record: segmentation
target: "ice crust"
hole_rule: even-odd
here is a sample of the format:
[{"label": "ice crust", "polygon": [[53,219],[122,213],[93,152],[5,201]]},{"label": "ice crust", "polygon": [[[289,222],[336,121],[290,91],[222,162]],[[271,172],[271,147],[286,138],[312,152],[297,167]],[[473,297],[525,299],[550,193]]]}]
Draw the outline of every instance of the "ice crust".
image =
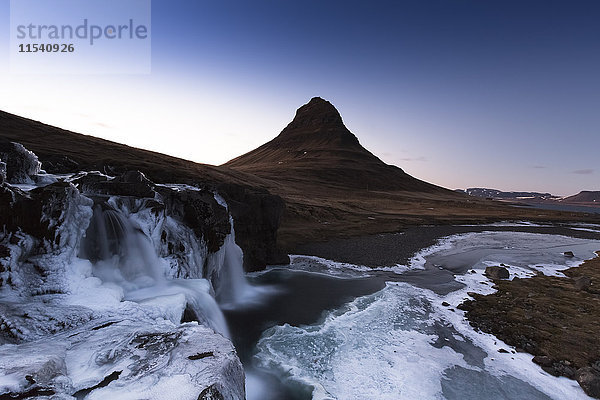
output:
[{"label": "ice crust", "polygon": [[[493,293],[492,283],[483,273],[486,266],[505,262],[512,278],[532,276],[537,269],[546,274],[560,274],[559,270],[578,265],[585,258],[591,258],[600,245],[598,241],[526,233],[502,232],[484,232],[449,237],[432,247],[423,251],[418,263],[445,258],[448,262],[469,252],[480,256],[470,258],[470,272],[455,275],[455,279],[465,284],[464,288],[442,295],[404,283],[388,282],[384,289],[369,296],[361,297],[338,309],[327,313],[321,322],[306,326],[277,325],[265,332],[258,343],[255,363],[261,368],[276,369],[291,382],[300,382],[313,388],[313,399],[449,399],[589,399],[574,380],[552,377],[531,361],[532,355],[512,352],[510,347],[491,335],[474,331],[460,310],[454,308],[468,297],[467,292]],[[342,271],[362,272],[364,268],[317,260],[328,267],[318,269],[319,273],[331,272],[338,277]],[[571,261],[561,254],[567,248],[573,250],[577,257]],[[499,354],[501,347],[510,352]],[[305,262],[302,256],[293,260]],[[474,253],[482,249],[489,249],[481,253]]]}]

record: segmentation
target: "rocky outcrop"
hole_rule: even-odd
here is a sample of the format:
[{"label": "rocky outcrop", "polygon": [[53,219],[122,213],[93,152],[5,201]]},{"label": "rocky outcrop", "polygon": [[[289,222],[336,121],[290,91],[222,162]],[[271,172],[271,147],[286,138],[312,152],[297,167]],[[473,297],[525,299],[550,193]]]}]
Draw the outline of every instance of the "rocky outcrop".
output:
[{"label": "rocky outcrop", "polygon": [[90,218],[92,201],[84,196],[70,183],[60,182],[26,192],[5,184],[0,185],[0,248],[0,287],[25,280],[46,281],[50,272],[45,269],[41,263],[25,263],[15,271],[16,259],[23,260],[61,251],[74,252]]},{"label": "rocky outcrop", "polygon": [[[92,173],[78,177],[73,182],[79,185],[83,193],[91,197],[104,196],[115,196],[155,200],[153,207],[156,212],[163,212],[192,228],[196,234],[206,242],[209,252],[216,252],[223,244],[224,239],[230,230],[227,210],[216,202],[213,190],[208,186],[198,187],[186,185],[158,185],[151,181],[138,171],[128,171],[113,179],[106,179],[104,174]],[[214,190],[225,198],[235,222],[236,243],[242,248],[244,255],[244,266],[247,271],[261,270],[268,264],[288,264],[290,259],[277,247],[277,233],[284,207],[283,201],[277,196],[273,196],[265,190],[260,190],[233,184],[222,184]]]},{"label": "rocky outcrop", "polygon": [[24,148],[21,144],[13,142],[0,142],[0,158],[6,165],[5,170],[7,180],[11,183],[32,183],[32,177],[38,174],[41,169],[41,164],[34,153]]},{"label": "rocky outcrop", "polygon": [[491,279],[508,279],[510,275],[508,270],[504,267],[500,266],[490,266],[485,268],[485,275],[489,277]]},{"label": "rocky outcrop", "polygon": [[244,251],[244,267],[246,271],[254,271],[263,269],[265,265],[289,264],[289,258],[287,254],[280,250],[277,244],[277,230],[280,224],[284,209],[284,201],[278,196],[272,195],[265,190],[260,190],[234,185],[222,185],[218,186],[218,191],[223,195],[229,206],[230,211],[233,217],[236,236],[236,242]]},{"label": "rocky outcrop", "polygon": [[576,380],[588,395],[595,398],[600,398],[600,360],[591,367],[585,367],[578,370],[576,374]]}]

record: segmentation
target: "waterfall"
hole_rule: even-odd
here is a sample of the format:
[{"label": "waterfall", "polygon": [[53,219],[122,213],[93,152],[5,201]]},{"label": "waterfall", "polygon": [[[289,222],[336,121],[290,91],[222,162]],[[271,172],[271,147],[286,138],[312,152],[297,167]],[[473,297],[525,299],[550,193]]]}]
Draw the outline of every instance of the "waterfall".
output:
[{"label": "waterfall", "polygon": [[104,204],[94,206],[93,216],[82,244],[81,255],[94,263],[94,274],[105,282],[113,282],[124,288],[126,292],[144,287],[160,284],[164,281],[164,269],[149,238],[120,211]]},{"label": "waterfall", "polygon": [[81,246],[80,257],[88,259],[93,263],[93,274],[106,283],[115,284],[123,289],[124,299],[143,303],[162,296],[185,295],[187,314],[193,314],[194,319],[206,324],[225,336],[230,337],[222,312],[211,294],[210,284],[205,279],[167,279],[165,275],[166,267],[163,260],[157,255],[155,247],[152,242],[126,213],[113,207],[106,202],[94,206],[93,216]]},{"label": "waterfall", "polygon": [[[230,225],[230,232],[226,237],[224,243],[219,251],[211,256],[210,264],[213,268],[217,268],[218,279],[215,289],[217,301],[223,309],[230,309],[245,304],[257,295],[260,290],[249,284],[244,274],[243,263],[243,251],[236,243],[233,217],[230,215],[229,219]],[[218,203],[223,206],[229,211],[226,201],[216,193],[215,198]]]}]

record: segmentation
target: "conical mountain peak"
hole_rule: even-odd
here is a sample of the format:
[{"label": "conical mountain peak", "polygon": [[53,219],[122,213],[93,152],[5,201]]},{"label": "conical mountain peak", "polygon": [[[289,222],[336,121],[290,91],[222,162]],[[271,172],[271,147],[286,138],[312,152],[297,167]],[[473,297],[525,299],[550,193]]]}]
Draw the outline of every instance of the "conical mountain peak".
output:
[{"label": "conical mountain peak", "polygon": [[317,130],[321,128],[345,128],[340,114],[338,111],[330,102],[319,97],[314,97],[306,104],[300,107],[297,111],[295,117],[291,123],[287,126],[285,130],[291,130],[304,129]]},{"label": "conical mountain peak", "polygon": [[315,97],[298,109],[293,120],[277,137],[257,148],[226,163],[227,167],[256,175],[263,179],[272,180],[276,182],[287,181],[297,184],[304,183],[311,187],[366,188],[370,190],[435,192],[446,190],[416,179],[405,173],[398,167],[386,164],[360,144],[356,136],[346,128],[338,111],[330,102],[319,97]]}]

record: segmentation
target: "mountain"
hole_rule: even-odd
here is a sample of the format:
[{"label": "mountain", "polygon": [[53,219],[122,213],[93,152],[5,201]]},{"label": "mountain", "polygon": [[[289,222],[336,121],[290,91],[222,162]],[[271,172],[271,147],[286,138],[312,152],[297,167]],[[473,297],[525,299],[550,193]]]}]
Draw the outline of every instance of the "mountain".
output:
[{"label": "mountain", "polygon": [[387,190],[450,194],[447,190],[412,177],[396,166],[386,164],[362,146],[356,136],[347,129],[337,109],[329,102],[319,97],[315,97],[298,109],[292,122],[285,127],[277,137],[256,149],[223,164],[232,169],[252,174],[262,178],[280,181],[299,182],[344,188],[363,189],[375,191]]},{"label": "mountain", "polygon": [[595,205],[600,206],[600,191],[581,191],[580,193],[562,199],[561,201],[567,203],[576,203],[590,205]]},{"label": "mountain", "polygon": [[470,188],[463,190],[458,188],[457,192],[464,193],[473,196],[492,199],[511,200],[554,200],[559,198],[549,193],[531,192],[525,192],[521,191],[517,192],[511,191],[509,192],[486,188]]},{"label": "mountain", "polygon": [[221,166],[206,165],[69,131],[0,111],[0,142],[18,142],[37,155],[45,170],[52,173],[98,170],[115,177],[132,170],[142,171],[154,183],[183,183],[199,185],[214,189],[226,197],[235,220],[236,242],[243,248],[246,266],[258,267],[281,260],[277,244],[289,253],[294,253],[299,244],[336,238],[397,231],[411,225],[430,224],[479,223],[512,219],[525,219],[536,221],[590,220],[590,216],[546,210],[509,207],[498,202],[468,196],[433,185],[412,177],[397,167],[386,164],[362,146],[359,141],[344,125],[339,113],[332,104],[318,97],[299,108],[292,122],[272,141]]}]

